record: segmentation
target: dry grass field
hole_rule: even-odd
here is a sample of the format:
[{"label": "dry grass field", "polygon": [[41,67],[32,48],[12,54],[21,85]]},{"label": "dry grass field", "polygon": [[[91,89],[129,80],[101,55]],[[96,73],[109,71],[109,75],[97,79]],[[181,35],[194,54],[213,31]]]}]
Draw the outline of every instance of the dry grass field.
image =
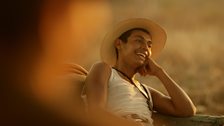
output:
[{"label": "dry grass field", "polygon": [[[142,17],[149,18],[160,24],[167,30],[168,38],[166,46],[160,57],[156,60],[170,75],[175,81],[179,83],[190,96],[197,107],[199,113],[217,115],[224,115],[224,59],[222,55],[224,54],[224,47],[223,43],[224,37],[224,13],[223,9],[224,1],[222,0],[148,0],[116,0],[111,3],[112,7],[112,16],[113,14],[112,24],[124,19],[136,17]],[[89,56],[87,56],[86,64],[83,64],[85,68],[89,69],[92,63],[99,60],[99,53],[100,39],[105,34],[101,33],[98,41],[91,45]],[[141,78],[142,81],[159,90],[166,93],[161,83],[155,77],[147,77]]]}]

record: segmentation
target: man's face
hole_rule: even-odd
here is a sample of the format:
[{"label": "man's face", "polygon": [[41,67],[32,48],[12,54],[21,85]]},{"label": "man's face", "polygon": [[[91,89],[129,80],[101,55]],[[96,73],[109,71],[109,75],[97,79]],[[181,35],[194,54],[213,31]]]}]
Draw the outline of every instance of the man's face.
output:
[{"label": "man's face", "polygon": [[138,67],[144,64],[146,59],[150,56],[151,56],[151,48],[152,44],[151,40],[151,36],[147,33],[143,31],[139,30],[134,30],[129,37],[128,36],[127,42],[121,42],[120,47],[119,54],[119,58],[127,63],[132,63],[130,64]]}]

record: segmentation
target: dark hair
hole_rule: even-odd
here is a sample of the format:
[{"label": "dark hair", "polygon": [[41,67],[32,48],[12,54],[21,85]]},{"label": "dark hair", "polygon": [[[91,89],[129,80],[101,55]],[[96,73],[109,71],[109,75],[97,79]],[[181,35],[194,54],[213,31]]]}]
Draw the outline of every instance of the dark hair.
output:
[{"label": "dark hair", "polygon": [[[132,33],[133,31],[137,30],[142,31],[150,35],[149,31],[145,30],[147,29],[141,28],[135,28],[131,29],[121,34],[122,35],[117,38],[121,40],[121,41],[126,43],[128,39],[128,38]],[[118,51],[116,47],[116,57],[118,60]]]},{"label": "dark hair", "polygon": [[149,31],[145,30],[147,29],[139,28],[134,28],[132,29],[131,29],[121,34],[120,38],[119,36],[118,38],[124,42],[127,42],[128,37],[132,34],[133,31],[137,30],[142,31],[148,34],[150,34]]}]

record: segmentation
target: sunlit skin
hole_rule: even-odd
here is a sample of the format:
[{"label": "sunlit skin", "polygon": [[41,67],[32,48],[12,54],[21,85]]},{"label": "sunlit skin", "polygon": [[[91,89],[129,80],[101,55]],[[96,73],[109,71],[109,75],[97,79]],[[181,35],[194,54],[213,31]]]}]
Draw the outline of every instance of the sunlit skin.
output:
[{"label": "sunlit skin", "polygon": [[[115,45],[119,52],[121,53],[118,53],[119,60],[116,63],[115,67],[119,69],[120,65],[126,65],[126,68],[127,68],[130,70],[131,71],[127,72],[129,77],[133,77],[136,72],[140,72],[143,76],[145,74],[142,68],[141,68],[142,66],[147,64],[146,60],[150,57],[152,53],[151,48],[152,44],[151,40],[151,36],[146,33],[142,31],[133,31],[129,38],[128,37],[127,43],[125,43],[118,39],[115,41]],[[132,68],[133,69],[130,69],[128,68]],[[124,58],[127,57],[129,58]],[[125,68],[125,67],[121,67],[124,68]]]},{"label": "sunlit skin", "polygon": [[[118,51],[118,58],[115,66],[114,67],[120,70],[130,77],[134,82],[136,73],[140,73],[143,76],[149,75],[151,76],[155,76],[161,81],[168,92],[169,96],[166,96],[154,89],[149,87],[154,105],[154,110],[158,111],[158,112],[170,115],[177,116],[191,116],[195,114],[196,110],[194,105],[188,96],[178,85],[165,71],[162,67],[155,62],[150,56],[152,54],[151,47],[153,47],[153,43],[150,35],[142,31],[136,30],[131,33],[126,43],[118,39],[115,42],[115,46]],[[101,62],[94,64],[86,80],[88,96],[90,110],[94,110],[97,108],[106,108],[106,105],[108,88],[107,86],[111,71],[111,67],[108,64]],[[121,74],[120,75],[124,80],[130,81],[126,77]],[[142,53],[146,55],[146,58],[145,56],[139,53]]]}]

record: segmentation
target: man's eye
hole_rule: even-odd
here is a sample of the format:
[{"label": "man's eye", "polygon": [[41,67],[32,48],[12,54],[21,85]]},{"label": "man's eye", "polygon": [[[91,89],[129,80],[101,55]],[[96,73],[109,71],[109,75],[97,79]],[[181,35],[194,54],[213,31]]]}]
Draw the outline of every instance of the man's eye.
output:
[{"label": "man's eye", "polygon": [[135,40],[138,42],[142,42],[143,41],[139,39]]}]

